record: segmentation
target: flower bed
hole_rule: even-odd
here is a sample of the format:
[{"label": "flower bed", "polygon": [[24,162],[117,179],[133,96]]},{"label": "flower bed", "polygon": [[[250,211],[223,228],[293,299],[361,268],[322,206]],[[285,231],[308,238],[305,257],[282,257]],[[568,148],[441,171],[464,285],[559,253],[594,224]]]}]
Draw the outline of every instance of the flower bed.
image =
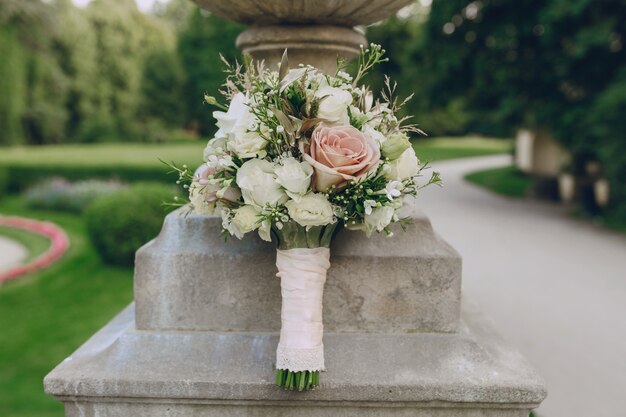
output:
[{"label": "flower bed", "polygon": [[64,230],[52,223],[39,221],[20,217],[10,217],[0,216],[0,225],[12,228],[20,229],[47,237],[51,241],[50,248],[43,254],[33,261],[25,265],[18,266],[7,271],[0,272],[0,283],[14,279],[26,274],[45,267],[49,265],[58,259],[66,252],[69,247],[69,240]]}]

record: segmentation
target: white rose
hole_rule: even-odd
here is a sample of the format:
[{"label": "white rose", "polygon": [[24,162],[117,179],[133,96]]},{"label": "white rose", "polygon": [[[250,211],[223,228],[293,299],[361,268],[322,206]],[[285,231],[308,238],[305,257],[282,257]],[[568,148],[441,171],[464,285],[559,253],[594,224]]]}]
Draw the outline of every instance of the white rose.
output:
[{"label": "white rose", "polygon": [[251,159],[243,164],[238,170],[236,178],[236,182],[241,190],[245,203],[261,208],[268,204],[273,206],[277,204],[281,204],[287,201],[288,197],[282,189],[276,179],[274,172],[274,165],[267,160]]},{"label": "white rose", "polygon": [[275,172],[277,178],[276,180],[286,191],[287,195],[298,202],[302,196],[308,192],[311,183],[311,179],[313,172],[312,166],[306,162],[300,162],[294,158],[290,157],[282,161],[282,164],[276,167]]},{"label": "white rose", "polygon": [[368,237],[372,234],[374,230],[380,232],[384,230],[392,221],[395,210],[393,207],[388,206],[379,207],[372,210],[371,214],[366,214],[364,220],[365,232]]},{"label": "white rose", "polygon": [[384,175],[387,180],[396,180],[401,181],[416,176],[419,172],[419,161],[415,153],[414,149],[411,147],[404,151],[398,159],[389,162],[385,170]]},{"label": "white rose", "polygon": [[260,136],[257,130],[259,126],[255,117],[251,112],[246,97],[241,93],[237,93],[232,99],[227,112],[217,111],[213,112],[213,117],[217,120],[216,124],[219,129],[216,133],[216,138],[226,138],[226,144],[227,148],[241,158],[251,158],[261,154],[268,142]]},{"label": "white rose", "polygon": [[198,182],[199,181],[193,180],[189,187],[189,200],[195,213],[203,215],[209,215],[213,214],[215,207],[215,200],[208,202],[207,199],[207,190],[206,185],[203,185]]},{"label": "white rose", "polygon": [[321,99],[317,115],[318,117],[327,121],[332,124],[343,125],[349,125],[348,107],[352,102],[352,96],[348,91],[333,87],[327,87],[323,87],[316,91],[315,96]]},{"label": "white rose", "polygon": [[334,217],[333,208],[329,201],[323,194],[315,193],[311,193],[302,197],[300,201],[290,200],[284,205],[287,207],[289,215],[294,221],[302,226],[310,227],[311,226],[320,226],[330,224],[335,221]]},{"label": "white rose", "polygon": [[259,211],[251,205],[245,205],[240,208],[236,210],[233,210],[234,216],[232,217],[231,226],[236,229],[238,233],[234,234],[244,234],[250,232],[259,228],[260,224],[258,221],[259,219]]}]

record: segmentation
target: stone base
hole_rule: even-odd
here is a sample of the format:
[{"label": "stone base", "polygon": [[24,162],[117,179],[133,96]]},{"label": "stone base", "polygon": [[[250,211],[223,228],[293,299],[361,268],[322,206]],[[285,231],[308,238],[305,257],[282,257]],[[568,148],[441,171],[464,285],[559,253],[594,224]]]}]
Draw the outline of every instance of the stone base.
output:
[{"label": "stone base", "polygon": [[464,311],[460,332],[453,334],[396,334],[328,333],[324,337],[327,371],[321,375],[321,388],[302,393],[281,390],[273,385],[277,334],[260,332],[140,331],[135,329],[134,308],[130,306],[45,378],[45,391],[65,403],[67,417],[244,416],[335,416],[524,417],[543,400],[546,394],[544,384],[518,353],[505,346],[475,311]]}]

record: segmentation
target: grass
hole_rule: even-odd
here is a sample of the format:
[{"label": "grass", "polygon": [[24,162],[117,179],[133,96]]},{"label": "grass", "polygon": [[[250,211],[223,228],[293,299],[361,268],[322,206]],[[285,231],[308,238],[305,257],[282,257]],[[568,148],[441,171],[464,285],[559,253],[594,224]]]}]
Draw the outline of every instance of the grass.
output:
[{"label": "grass", "polygon": [[71,240],[70,248],[63,258],[47,269],[5,284],[0,289],[0,347],[0,415],[4,417],[63,417],[62,404],[43,393],[42,379],[45,375],[132,300],[132,269],[111,267],[103,264],[86,238],[84,221],[75,215],[32,210],[25,207],[18,197],[7,197],[0,202],[0,214],[17,214],[31,218],[50,220],[65,229]]},{"label": "grass", "polygon": [[[0,166],[9,164],[33,166],[43,166],[56,165],[86,167],[116,167],[120,166],[137,167],[163,167],[158,158],[167,161],[174,161],[181,164],[198,165],[202,162],[202,151],[205,144],[204,140],[186,143],[166,144],[117,143],[91,144],[76,144],[33,146],[20,146],[5,148],[0,153]],[[467,136],[460,138],[422,138],[415,141],[414,146],[422,160],[436,160],[494,154],[508,152],[512,149],[512,142],[508,140]]]},{"label": "grass", "polygon": [[513,166],[498,168],[480,171],[468,174],[465,178],[470,182],[485,188],[499,194],[511,197],[520,198],[526,197],[532,181],[530,177],[523,173]]},{"label": "grass", "polygon": [[202,161],[202,152],[205,145],[205,141],[196,141],[187,143],[164,144],[126,143],[80,144],[48,145],[40,146],[20,146],[5,148],[0,153],[0,166],[9,164],[33,166],[53,166],[57,165],[83,167],[131,167],[160,168],[167,169],[159,160],[159,158],[167,162],[174,161],[181,164],[199,165]]},{"label": "grass", "polygon": [[26,264],[36,259],[46,251],[50,246],[50,241],[48,238],[41,235],[24,230],[0,226],[0,236],[2,236],[13,239],[23,245],[27,251],[28,255],[22,262],[22,264]]}]

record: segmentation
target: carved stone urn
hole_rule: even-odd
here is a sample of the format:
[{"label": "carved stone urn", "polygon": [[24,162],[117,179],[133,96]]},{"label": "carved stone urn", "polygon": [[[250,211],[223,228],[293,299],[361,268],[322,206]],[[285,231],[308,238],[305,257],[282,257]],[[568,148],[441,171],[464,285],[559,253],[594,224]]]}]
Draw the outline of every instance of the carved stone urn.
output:
[{"label": "carved stone urn", "polygon": [[310,64],[326,72],[335,71],[337,56],[349,59],[356,57],[361,46],[367,43],[364,33],[354,26],[370,24],[384,19],[405,6],[411,4],[413,0],[277,0],[273,1],[251,0],[193,0],[201,7],[217,15],[248,25],[248,29],[238,36],[237,45],[244,53],[248,53],[258,60],[264,60],[267,65],[274,66],[279,62],[284,50],[288,48],[290,62],[297,64]]}]

